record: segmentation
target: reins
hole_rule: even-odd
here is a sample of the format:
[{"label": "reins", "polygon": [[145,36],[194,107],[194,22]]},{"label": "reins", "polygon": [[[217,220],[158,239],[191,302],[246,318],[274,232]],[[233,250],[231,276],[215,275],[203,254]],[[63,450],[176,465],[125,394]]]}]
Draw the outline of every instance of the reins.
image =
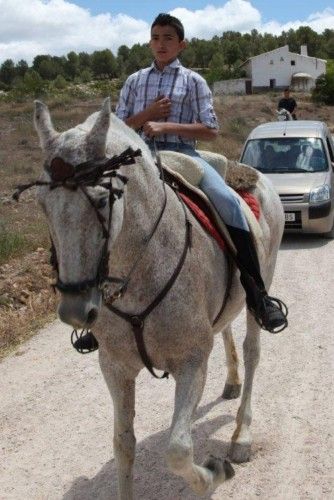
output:
[{"label": "reins", "polygon": [[155,298],[142,312],[135,314],[128,313],[113,306],[113,305],[106,302],[105,305],[108,309],[131,324],[134,333],[137,346],[139,352],[146,367],[155,378],[168,378],[168,372],[164,372],[162,376],[157,376],[154,370],[152,362],[147,352],[143,338],[144,324],[145,320],[149,315],[163,300],[175,282],[182,268],[186,258],[187,252],[191,245],[191,223],[186,215],[186,232],[184,244],[181,256],[177,265],[169,279],[162,290],[160,292]]},{"label": "reins", "polygon": [[[156,161],[162,182],[164,197],[160,211],[149,234],[144,240],[144,247],[138,255],[125,278],[112,277],[108,275],[108,267],[109,255],[108,246],[113,205],[116,199],[123,195],[123,190],[113,187],[112,178],[116,177],[125,185],[128,179],[115,171],[122,165],[129,165],[135,163],[135,157],[141,155],[141,151],[129,148],[120,155],[95,161],[88,161],[80,164],[75,167],[57,157],[52,160],[50,165],[45,165],[45,169],[51,175],[51,181],[35,181],[31,183],[17,186],[12,198],[18,201],[22,192],[34,186],[47,186],[52,190],[59,187],[75,190],[80,189],[91,205],[101,226],[104,241],[96,277],[92,279],[74,283],[64,283],[59,278],[57,257],[55,247],[51,238],[51,257],[50,261],[58,276],[54,287],[63,293],[82,293],[97,285],[102,292],[104,303],[109,310],[131,324],[138,350],[145,366],[155,378],[167,378],[169,373],[165,371],[161,377],[154,372],[152,363],[145,346],[143,335],[145,319],[161,302],[174,284],[183,266],[188,250],[191,246],[191,232],[192,226],[182,199],[177,192],[176,187],[172,186],[184,210],[186,232],[183,249],[178,263],[164,287],[156,297],[144,310],[137,314],[131,314],[114,307],[111,302],[122,297],[128,287],[131,277],[144,255],[146,249],[153,237],[160,223],[167,205],[167,195],[159,151],[155,151]],[[109,215],[107,223],[85,187],[98,185],[107,188],[109,192]],[[121,287],[110,296],[106,298],[106,288],[108,282],[121,283]],[[71,337],[72,345],[78,336],[77,332],[74,328]]]},{"label": "reins", "polygon": [[[131,324],[134,334],[137,347],[143,361],[146,367],[155,378],[168,378],[169,373],[165,371],[160,377],[155,373],[152,362],[147,352],[144,341],[143,334],[145,324],[145,320],[149,315],[163,300],[175,282],[184,264],[188,250],[191,246],[191,234],[192,226],[182,199],[179,195],[177,191],[175,191],[184,211],[186,231],[184,245],[179,261],[172,274],[163,288],[155,298],[144,310],[139,313],[135,314],[128,313],[115,307],[107,302],[105,302],[105,306],[115,314]],[[150,240],[158,226],[164,212],[167,202],[167,196],[160,156],[159,152],[155,149],[156,162],[159,170],[163,185],[164,197],[163,207],[150,235]]]},{"label": "reins", "polygon": [[[126,278],[109,277],[107,276],[105,280],[105,285],[109,281],[110,282],[121,283],[120,288],[113,293],[110,297],[112,301],[120,298],[123,296],[127,289],[131,278],[140,261],[141,261],[145,254],[146,247],[148,246],[154,235],[157,229],[165,211],[167,203],[167,197],[166,188],[164,180],[163,169],[161,163],[160,156],[156,150],[157,164],[160,174],[162,181],[164,197],[163,198],[163,202],[158,216],[154,223],[152,228],[149,234],[143,239],[144,246],[142,250],[138,255],[134,261],[126,277]],[[104,290],[106,293],[106,285]]]},{"label": "reins", "polygon": [[[58,157],[54,158],[45,168],[51,177],[50,181],[37,181],[17,186],[12,198],[18,201],[22,192],[34,186],[48,186],[51,190],[61,187],[75,191],[79,189],[91,205],[101,226],[104,242],[95,278],[74,283],[65,283],[59,279],[58,264],[56,250],[51,237],[51,252],[50,263],[57,273],[57,281],[53,286],[63,293],[80,294],[96,286],[101,290],[105,306],[112,312],[129,323],[133,331],[138,351],[145,366],[155,378],[168,378],[168,371],[159,376],[155,373],[152,362],[146,349],[143,335],[146,317],[160,304],[174,284],[184,264],[188,250],[192,243],[192,226],[183,200],[178,192],[178,186],[172,183],[171,187],[179,200],[183,209],[185,221],[185,238],[183,248],[178,262],[173,272],[163,288],[147,307],[137,314],[129,313],[113,306],[112,302],[122,297],[126,291],[131,278],[138,265],[144,256],[146,249],[153,237],[161,221],[167,205],[166,183],[161,162],[160,154],[154,142],[156,164],[159,170],[164,195],[161,208],[151,230],[143,241],[144,245],[134,261],[126,277],[122,278],[109,275],[109,254],[108,247],[113,208],[116,199],[123,195],[123,189],[115,188],[112,183],[112,179],[116,178],[125,185],[129,181],[127,177],[116,172],[121,166],[134,164],[136,157],[141,155],[141,151],[128,148],[122,153],[111,158],[84,162],[74,167]],[[108,220],[102,215],[96,203],[87,190],[91,186],[102,186],[108,190],[109,210]],[[230,287],[230,282],[225,294],[222,306],[214,322],[215,325],[225,307]],[[107,283],[119,283],[120,287],[110,295],[107,294]],[[79,333],[74,329],[71,336],[72,345],[81,353],[86,353],[74,345]],[[88,330],[82,329],[81,335]],[[229,274],[231,281],[231,272]]]}]

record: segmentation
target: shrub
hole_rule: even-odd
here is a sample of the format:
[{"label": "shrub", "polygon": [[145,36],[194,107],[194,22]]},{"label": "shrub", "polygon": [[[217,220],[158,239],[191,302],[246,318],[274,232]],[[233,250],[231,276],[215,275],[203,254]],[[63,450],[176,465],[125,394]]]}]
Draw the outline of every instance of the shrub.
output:
[{"label": "shrub", "polygon": [[83,83],[87,83],[91,82],[92,78],[92,74],[90,70],[89,69],[84,69],[80,74],[79,76],[79,80]]},{"label": "shrub", "polygon": [[11,98],[15,100],[15,99],[20,100],[27,98],[34,97],[39,97],[46,94],[47,89],[48,85],[35,70],[30,70],[25,73],[24,78],[19,78],[15,80],[15,85],[13,89],[9,92]]},{"label": "shrub", "polygon": [[316,85],[312,92],[312,100],[316,102],[322,103],[328,105],[334,105],[334,70],[320,76],[316,81]]},{"label": "shrub", "polygon": [[95,95],[103,97],[110,96],[114,97],[118,95],[119,89],[119,81],[116,79],[105,79],[103,80],[97,80],[93,82],[91,82],[89,86]]},{"label": "shrub", "polygon": [[53,82],[53,86],[57,89],[64,89],[67,87],[67,83],[65,79],[62,75],[57,75],[57,76]]},{"label": "shrub", "polygon": [[8,91],[10,88],[10,86],[1,81],[0,82],[0,90],[3,91]]}]

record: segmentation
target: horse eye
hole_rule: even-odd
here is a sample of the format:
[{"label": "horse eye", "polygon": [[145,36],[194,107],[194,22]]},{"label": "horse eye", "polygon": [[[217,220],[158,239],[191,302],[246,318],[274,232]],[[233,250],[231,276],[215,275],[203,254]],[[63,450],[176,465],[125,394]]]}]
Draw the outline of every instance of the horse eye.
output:
[{"label": "horse eye", "polygon": [[105,207],[107,203],[107,196],[104,196],[96,200],[95,205],[97,209],[101,209],[105,208]]}]

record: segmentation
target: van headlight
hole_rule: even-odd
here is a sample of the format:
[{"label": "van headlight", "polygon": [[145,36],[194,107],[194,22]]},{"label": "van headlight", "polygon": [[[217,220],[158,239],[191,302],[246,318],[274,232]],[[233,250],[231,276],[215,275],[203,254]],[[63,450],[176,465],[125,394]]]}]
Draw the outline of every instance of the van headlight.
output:
[{"label": "van headlight", "polygon": [[310,191],[310,203],[317,203],[325,201],[328,201],[330,198],[330,186],[326,184],[323,185],[318,187]]}]

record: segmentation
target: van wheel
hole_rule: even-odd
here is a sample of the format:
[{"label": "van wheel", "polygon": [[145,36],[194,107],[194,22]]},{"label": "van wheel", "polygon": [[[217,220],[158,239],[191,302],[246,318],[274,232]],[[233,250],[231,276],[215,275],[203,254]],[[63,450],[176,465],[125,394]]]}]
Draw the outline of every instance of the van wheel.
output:
[{"label": "van wheel", "polygon": [[334,221],[333,224],[332,228],[329,232],[325,233],[323,233],[323,237],[327,239],[334,239]]}]

